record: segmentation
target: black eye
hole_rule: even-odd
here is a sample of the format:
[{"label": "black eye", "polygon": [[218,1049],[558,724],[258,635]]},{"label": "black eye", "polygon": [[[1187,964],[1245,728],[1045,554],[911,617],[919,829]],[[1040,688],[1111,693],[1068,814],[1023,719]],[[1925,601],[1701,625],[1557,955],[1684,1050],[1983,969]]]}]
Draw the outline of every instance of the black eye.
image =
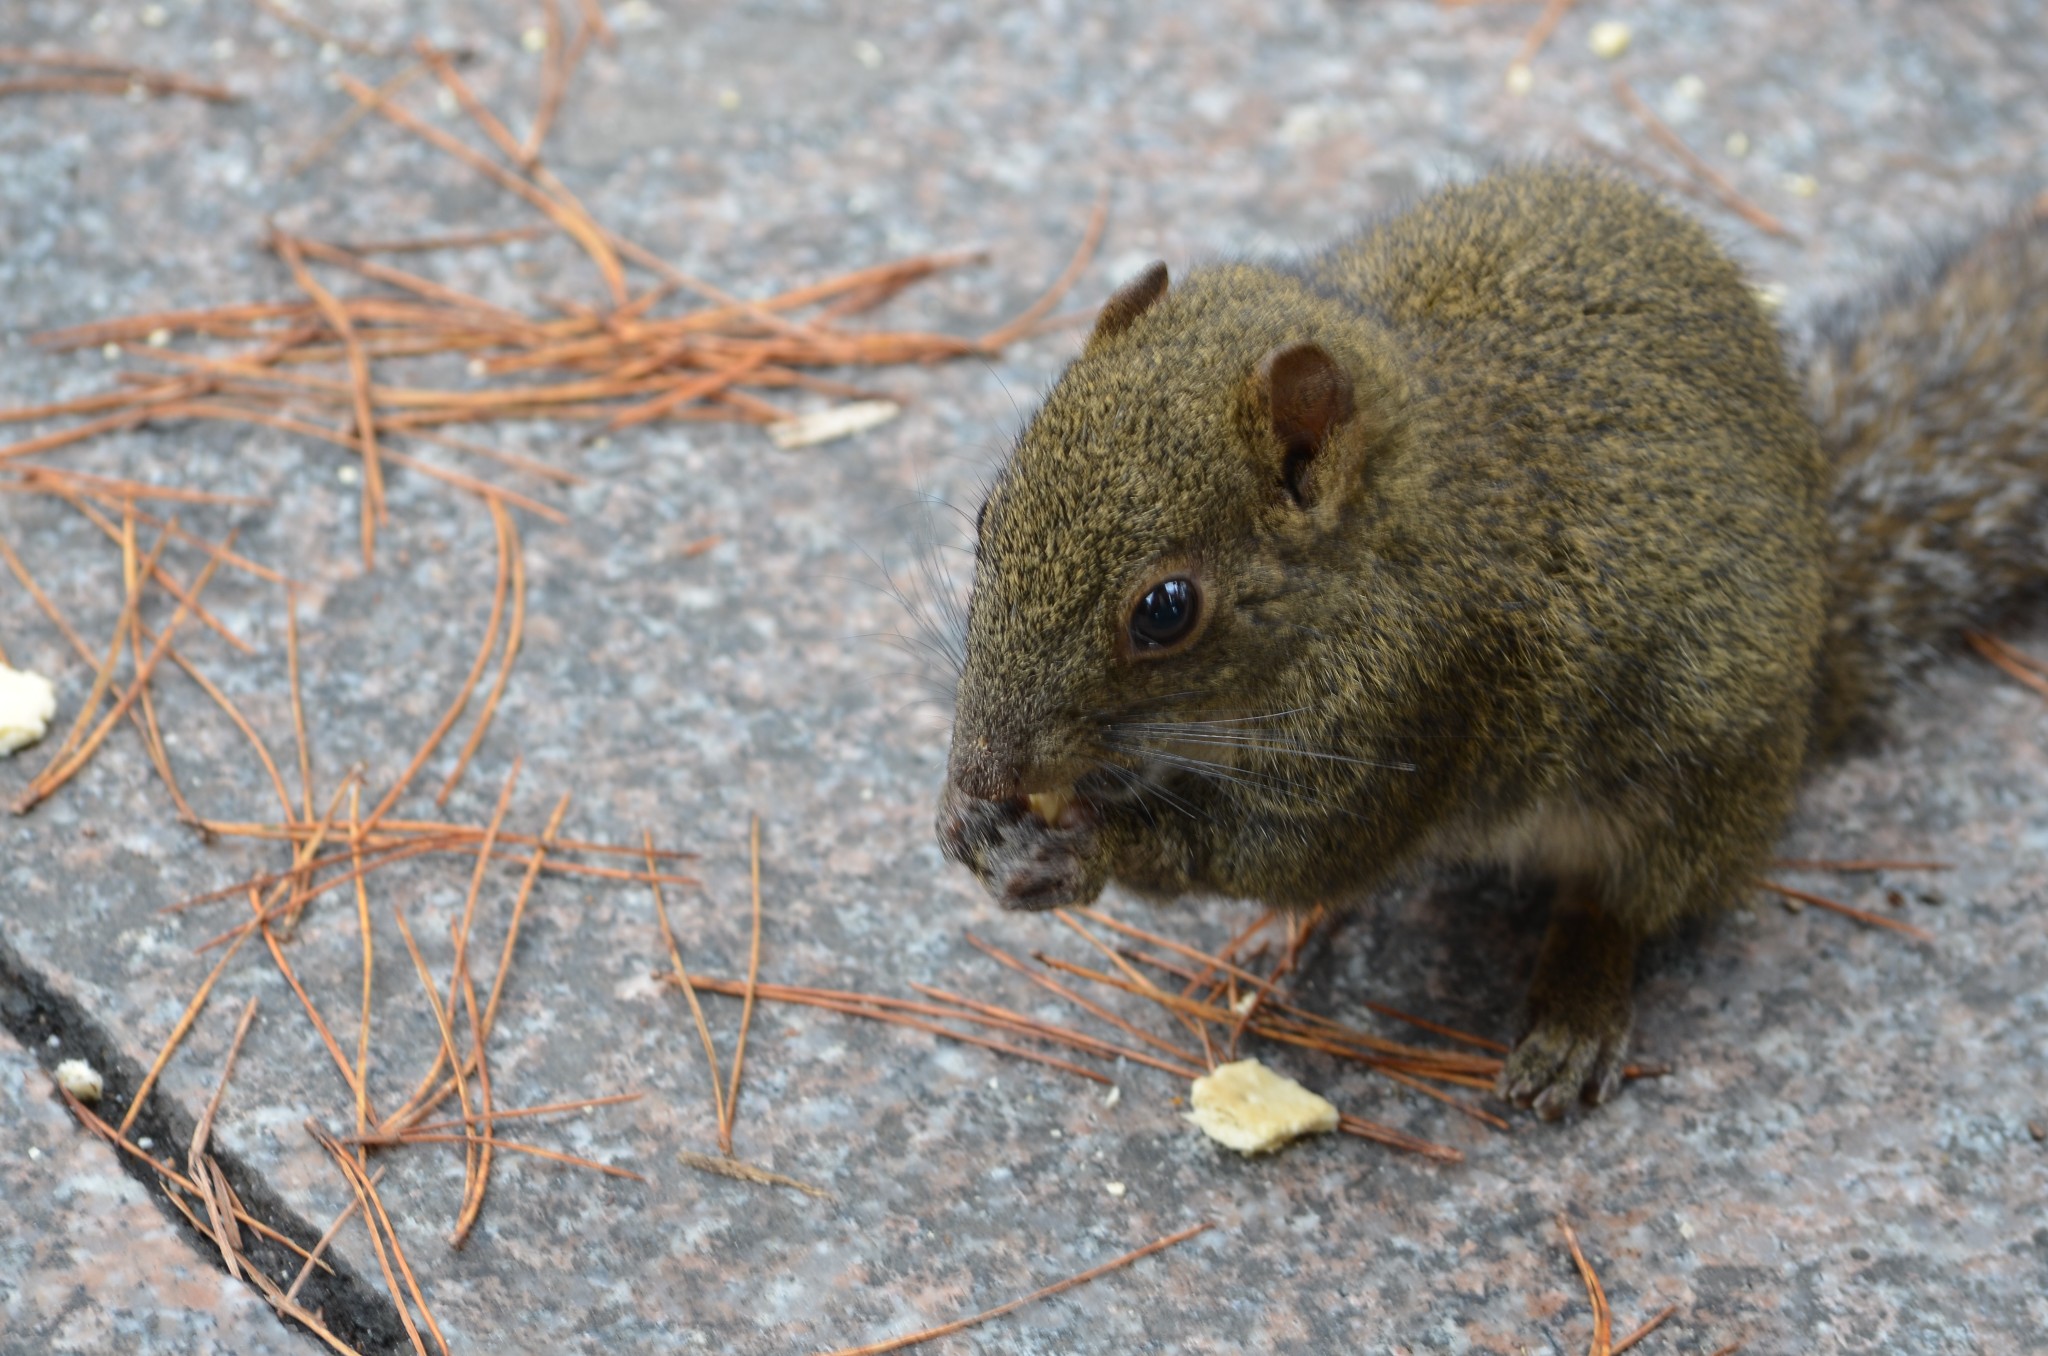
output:
[{"label": "black eye", "polygon": [[1173,577],[1156,584],[1139,600],[1130,619],[1129,632],[1134,646],[1140,651],[1156,649],[1171,645],[1186,636],[1194,627],[1199,611],[1199,593],[1194,581],[1183,577]]}]

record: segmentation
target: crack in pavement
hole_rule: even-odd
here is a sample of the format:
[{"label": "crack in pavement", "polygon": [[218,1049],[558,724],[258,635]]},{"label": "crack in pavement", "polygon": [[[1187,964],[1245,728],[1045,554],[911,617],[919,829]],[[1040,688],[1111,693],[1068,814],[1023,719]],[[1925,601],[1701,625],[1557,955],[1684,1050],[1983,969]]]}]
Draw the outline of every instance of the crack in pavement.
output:
[{"label": "crack in pavement", "polygon": [[[0,1025],[28,1050],[47,1073],[63,1058],[85,1058],[101,1075],[105,1086],[100,1107],[123,1115],[144,1071],[85,1009],[26,962],[0,932]],[[322,1255],[333,1273],[313,1270],[297,1299],[364,1356],[397,1356],[412,1349],[388,1299],[330,1252]],[[216,1143],[209,1151],[248,1213],[310,1250],[322,1232],[293,1211],[258,1173]],[[176,1146],[190,1143],[196,1119],[158,1087],[151,1090],[131,1130],[130,1139],[148,1138],[173,1158]],[[135,1157],[107,1148],[125,1172],[146,1186],[159,1209],[212,1265],[225,1272],[218,1247],[189,1223],[166,1199],[155,1171]],[[243,1254],[283,1284],[295,1275],[301,1260],[276,1243],[251,1231],[243,1232]],[[304,1332],[302,1325],[278,1315],[287,1325]]]}]

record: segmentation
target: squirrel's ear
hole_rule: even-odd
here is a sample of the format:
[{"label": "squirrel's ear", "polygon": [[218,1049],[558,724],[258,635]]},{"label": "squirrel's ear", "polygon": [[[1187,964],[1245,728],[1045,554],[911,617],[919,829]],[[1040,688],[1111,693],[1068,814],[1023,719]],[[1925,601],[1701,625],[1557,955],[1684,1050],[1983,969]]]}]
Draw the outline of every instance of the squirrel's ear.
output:
[{"label": "squirrel's ear", "polygon": [[1087,344],[1090,348],[1124,331],[1167,292],[1169,283],[1168,267],[1161,261],[1155,261],[1115,291],[1102,307]]},{"label": "squirrel's ear", "polygon": [[1310,341],[1274,349],[1260,362],[1259,375],[1270,414],[1271,430],[1283,450],[1281,476],[1288,492],[1299,505],[1307,503],[1311,467],[1336,427],[1352,417],[1356,410],[1351,377],[1324,348]]}]

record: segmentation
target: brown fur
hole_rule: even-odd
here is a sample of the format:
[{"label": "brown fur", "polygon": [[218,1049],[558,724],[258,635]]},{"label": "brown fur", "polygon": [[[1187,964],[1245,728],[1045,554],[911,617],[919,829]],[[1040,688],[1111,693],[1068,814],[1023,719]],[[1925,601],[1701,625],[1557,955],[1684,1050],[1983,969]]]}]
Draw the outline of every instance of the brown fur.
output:
[{"label": "brown fur", "polygon": [[1832,604],[1823,725],[1831,737],[1879,711],[1892,692],[1962,628],[1989,624],[2040,584],[2048,567],[2048,350],[2048,212],[2038,212],[1898,280],[1886,296],[1854,299],[1821,315],[1806,343],[1804,374],[1810,407],[1835,474],[1830,503]]},{"label": "brown fur", "polygon": [[[1551,1116],[1614,1087],[1627,1042],[1633,956],[1639,939],[1729,902],[1763,861],[1789,807],[1811,740],[1824,634],[1844,632],[1842,589],[1862,589],[1854,554],[1829,545],[1828,466],[1770,323],[1736,270],[1698,226],[1629,184],[1589,172],[1527,167],[1442,192],[1297,268],[1219,264],[1170,287],[1149,275],[1128,289],[1025,430],[983,509],[941,839],[1007,905],[1039,908],[1090,900],[1109,878],[1158,897],[1211,891],[1296,909],[1355,898],[1409,866],[1448,859],[1499,860],[1556,882],[1558,903],[1503,1091]],[[1136,599],[1168,573],[1200,583],[1198,634],[1168,653],[1133,649],[1125,630]],[[1024,798],[1048,791],[1075,796],[1049,825]]]}]

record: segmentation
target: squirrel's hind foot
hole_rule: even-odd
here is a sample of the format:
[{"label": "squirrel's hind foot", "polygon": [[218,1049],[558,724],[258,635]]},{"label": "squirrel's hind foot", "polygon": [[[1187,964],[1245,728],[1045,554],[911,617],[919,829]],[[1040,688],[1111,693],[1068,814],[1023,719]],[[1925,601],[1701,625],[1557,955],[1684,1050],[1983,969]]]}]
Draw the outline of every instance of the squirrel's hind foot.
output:
[{"label": "squirrel's hind foot", "polygon": [[1622,1082],[1633,1017],[1632,988],[1636,937],[1593,906],[1579,901],[1561,889],[1526,1000],[1527,1030],[1507,1059],[1496,1086],[1500,1097],[1516,1105],[1533,1108],[1543,1120],[1559,1120],[1579,1100],[1598,1105],[1614,1094]]},{"label": "squirrel's hind foot", "polygon": [[1629,1024],[1625,1017],[1617,1030],[1583,1030],[1564,1020],[1538,1021],[1515,1047],[1496,1082],[1500,1097],[1518,1106],[1531,1108],[1546,1122],[1561,1119],[1576,1101],[1599,1105],[1618,1091],[1623,1079]]}]

